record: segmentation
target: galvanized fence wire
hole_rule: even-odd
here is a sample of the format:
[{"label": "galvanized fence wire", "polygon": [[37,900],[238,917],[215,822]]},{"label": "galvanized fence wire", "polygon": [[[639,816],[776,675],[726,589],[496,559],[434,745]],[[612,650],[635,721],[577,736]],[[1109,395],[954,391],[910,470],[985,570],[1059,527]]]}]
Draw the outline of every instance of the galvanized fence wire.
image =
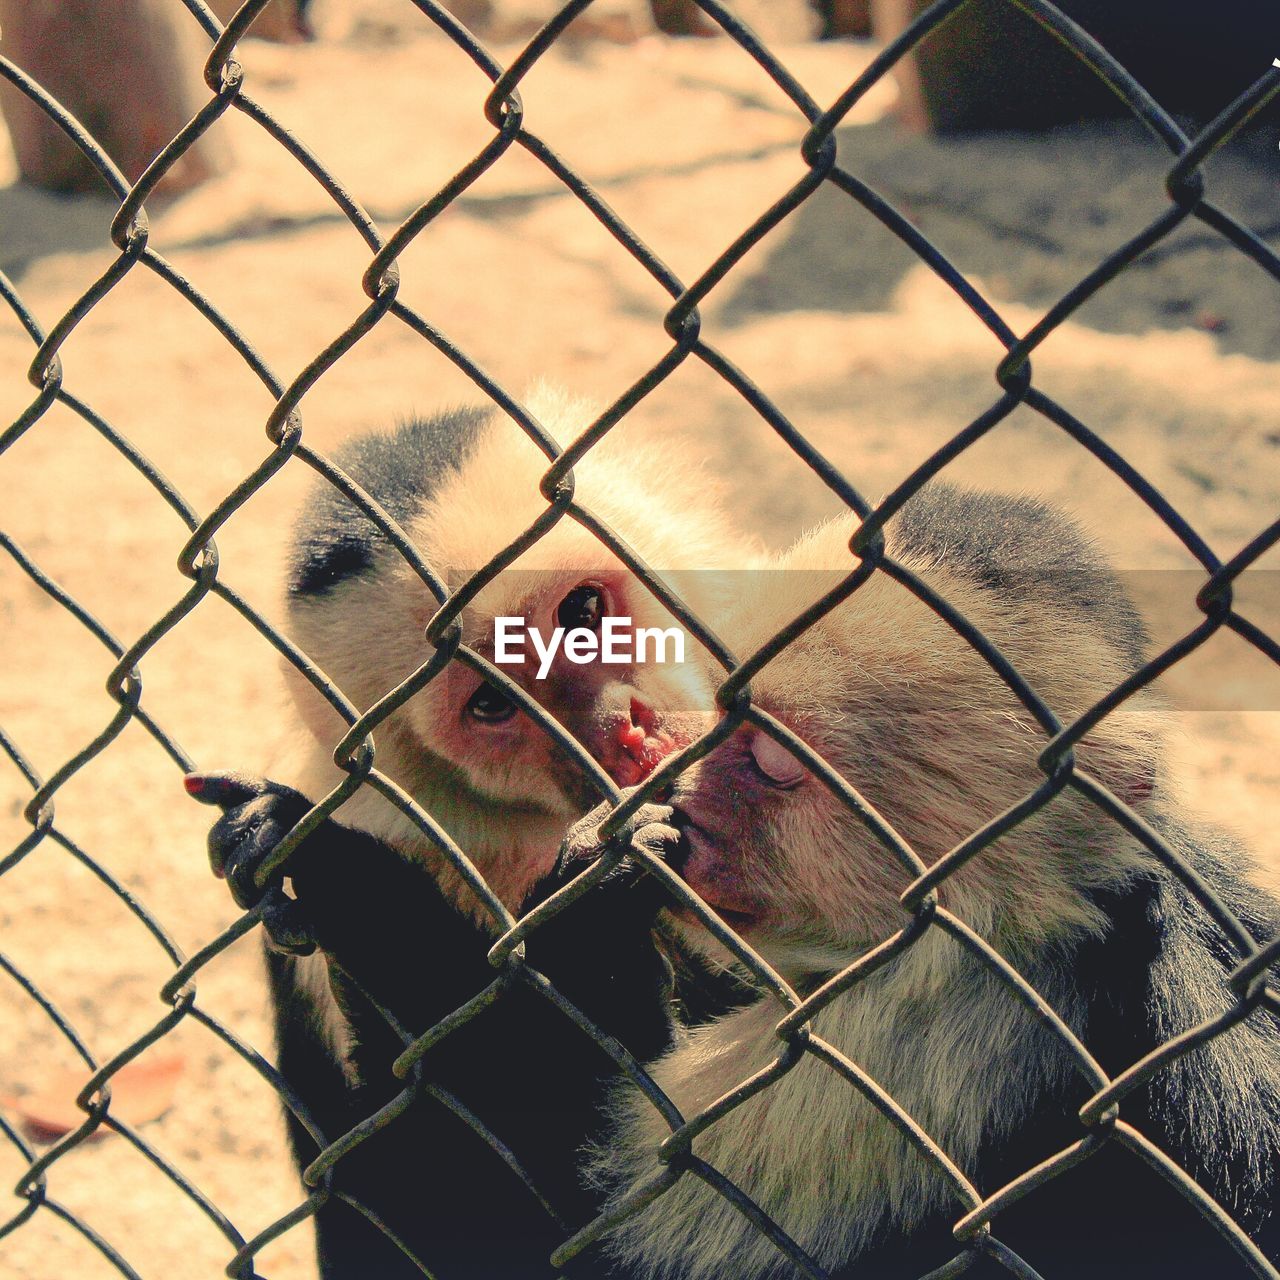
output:
[{"label": "galvanized fence wire", "polygon": [[[336,1195],[386,1230],[373,1211],[332,1182],[344,1156],[397,1118],[424,1090],[458,1107],[429,1081],[430,1049],[521,982],[592,1034],[670,1125],[648,1185],[564,1242],[552,1261],[565,1265],[618,1222],[686,1177],[698,1177],[737,1206],[805,1276],[823,1277],[823,1269],[740,1189],[691,1151],[694,1138],[810,1056],[873,1105],[950,1184],[956,1205],[956,1256],[932,1276],[959,1276],[984,1254],[1020,1278],[1038,1273],[997,1237],[1000,1212],[1113,1141],[1127,1147],[1164,1177],[1236,1247],[1243,1274],[1279,1278],[1238,1226],[1183,1170],[1122,1119],[1123,1099],[1169,1063],[1263,1007],[1280,1014],[1280,994],[1269,978],[1280,940],[1261,946],[1166,840],[1075,761],[1074,745],[1101,720],[1225,627],[1279,663],[1280,643],[1234,607],[1234,581],[1280,540],[1280,519],[1225,561],[1139,470],[1033,381],[1032,354],[1082,304],[1188,220],[1196,219],[1280,283],[1280,255],[1208,197],[1201,165],[1280,90],[1280,70],[1269,70],[1194,137],[1188,135],[1098,43],[1047,0],[1007,0],[1071,48],[1169,152],[1168,209],[1106,257],[1022,335],[902,213],[840,162],[835,131],[862,97],[966,0],[938,0],[825,110],[738,18],[713,0],[699,5],[784,93],[808,126],[800,150],[807,172],[687,284],[678,278],[583,179],[525,124],[520,83],[591,0],[566,3],[505,68],[450,12],[431,0],[411,0],[493,84],[483,110],[494,135],[475,157],[386,237],[329,168],[253,98],[234,50],[269,0],[246,0],[224,28],[200,0],[180,0],[212,45],[203,73],[211,98],[131,185],[81,124],[20,67],[0,56],[0,76],[38,105],[94,165],[119,208],[110,226],[118,257],[47,331],[3,275],[0,293],[36,348],[28,373],[37,395],[0,438],[0,455],[60,403],[80,417],[140,473],[190,533],[177,566],[190,585],[132,644],[122,644],[6,534],[0,547],[19,569],[102,645],[115,661],[106,689],[117,707],[102,730],[46,779],[31,766],[18,743],[0,730],[0,749],[31,792],[23,814],[32,831],[0,860],[0,877],[46,842],[79,861],[127,906],[173,966],[154,1026],[110,1060],[100,1062],[68,1018],[19,967],[0,955],[2,972],[45,1016],[91,1074],[77,1099],[85,1121],[39,1155],[2,1114],[0,1131],[26,1164],[2,1238],[44,1211],[71,1226],[124,1277],[137,1274],[118,1250],[48,1192],[48,1170],[102,1126],[113,1130],[166,1175],[228,1239],[230,1277],[255,1277],[255,1254]],[[144,708],[141,666],[149,651],[211,594],[224,600],[328,700],[350,727],[333,755],[347,776],[293,830],[258,873],[261,886],[284,873],[295,847],[360,787],[371,787],[408,816],[462,877],[489,915],[495,982],[434,1028],[396,1028],[406,1048],[394,1067],[405,1088],[395,1100],[347,1134],[322,1134],[275,1067],[198,1004],[195,977],[207,963],[260,923],[259,907],[187,959],[141,902],[57,826],[56,793],[135,721],[183,772],[194,764]],[[637,1062],[524,961],[523,940],[601,880],[626,852],[618,836],[630,815],[745,722],[785,745],[910,873],[900,928],[804,999],[657,859],[647,867],[734,954],[779,1011],[775,1060],[695,1116],[682,1116]],[[1204,619],[1069,725],[1061,722],[991,640],[885,549],[884,524],[926,483],[1022,405],[1032,409],[1107,466],[1174,534],[1207,575],[1196,599]],[[917,255],[1003,345],[993,402],[873,507],[726,355],[702,338],[699,306],[751,248],[824,185],[841,190]],[[846,578],[754,653],[739,658],[575,495],[573,466],[690,356],[704,362],[861,521]],[[878,573],[895,580],[966,640],[1016,696],[1046,736],[1039,760],[1045,781],[929,867],[848,780],[751,699],[750,680],[765,664]],[[1239,958],[1230,981],[1236,1004],[1109,1078],[1057,1013],[1000,954],[937,900],[941,883],[1067,788],[1101,808],[1184,884]],[[400,254],[513,146],[536,158],[672,299],[663,321],[670,349],[563,448],[523,405],[430,321],[398,297]],[[717,727],[662,765],[625,801],[606,773],[513,681],[462,642],[461,611],[488,582],[564,518],[578,522],[619,556],[725,670]],[[962,946],[1056,1034],[1090,1088],[1078,1141],[984,1197],[891,1094],[811,1027],[816,1013],[936,928]],[[453,594],[381,506],[305,440],[300,405],[309,389],[369,331],[390,318],[405,325],[451,361],[544,452],[546,512]],[[316,181],[369,249],[364,309],[288,384],[276,377],[231,320],[151,246],[144,203],[166,171],[230,109],[256,122]],[[387,716],[456,660],[499,687],[573,757],[615,809],[601,831],[611,843],[603,860],[518,922],[439,824],[374,764],[373,735]],[[323,476],[380,527],[441,604],[426,633],[436,650],[416,673],[363,712],[220,576],[215,535],[292,458]],[[91,310],[139,266],[157,275],[207,320],[275,398],[265,427],[270,447],[260,464],[203,517],[129,440],[66,385],[59,350]],[[322,1150],[305,1175],[307,1193],[294,1210],[248,1240],[175,1164],[111,1111],[111,1078],[185,1019],[198,1021],[276,1089]],[[510,1161],[499,1140],[467,1113],[479,1133]]]}]

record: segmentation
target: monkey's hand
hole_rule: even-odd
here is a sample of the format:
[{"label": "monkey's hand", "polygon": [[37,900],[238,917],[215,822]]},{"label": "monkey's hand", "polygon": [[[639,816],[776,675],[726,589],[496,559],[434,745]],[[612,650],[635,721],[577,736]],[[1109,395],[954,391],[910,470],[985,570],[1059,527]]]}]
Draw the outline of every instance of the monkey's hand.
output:
[{"label": "monkey's hand", "polygon": [[675,823],[675,811],[668,805],[650,803],[641,806],[610,841],[601,840],[599,828],[615,806],[605,802],[575,824],[567,834],[552,872],[535,891],[537,901],[544,900],[553,892],[574,880],[591,865],[612,850],[622,846],[627,852],[590,894],[603,893],[632,896],[654,913],[669,900],[659,879],[645,868],[646,856],[665,861],[680,845],[683,836]]},{"label": "monkey's hand", "polygon": [[528,963],[542,974],[601,1030],[620,1039],[641,1061],[655,1057],[671,1044],[670,996],[673,970],[654,937],[658,914],[671,900],[659,877],[646,868],[643,854],[665,859],[682,840],[668,807],[650,804],[641,807],[612,841],[601,841],[598,828],[614,807],[605,803],[570,829],[552,871],[534,889],[522,908],[527,912],[572,882],[619,845],[628,852],[604,877],[528,935]]},{"label": "monkey's hand", "polygon": [[260,908],[262,922],[273,947],[281,951],[304,956],[315,949],[317,942],[310,916],[298,899],[287,894],[283,883],[294,867],[306,866],[313,875],[319,868],[314,866],[326,845],[325,828],[338,825],[327,820],[300,844],[289,860],[290,868],[281,870],[260,887],[255,879],[259,870],[284,837],[313,806],[303,794],[280,784],[235,773],[189,774],[185,782],[186,792],[202,803],[219,806],[223,812],[210,831],[207,845],[213,873],[226,880],[235,903],[246,910]]}]

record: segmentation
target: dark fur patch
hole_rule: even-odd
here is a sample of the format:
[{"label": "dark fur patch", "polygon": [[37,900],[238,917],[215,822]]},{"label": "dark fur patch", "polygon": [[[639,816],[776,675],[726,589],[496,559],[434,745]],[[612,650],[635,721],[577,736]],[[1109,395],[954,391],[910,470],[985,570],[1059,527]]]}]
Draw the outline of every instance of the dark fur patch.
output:
[{"label": "dark fur patch", "polygon": [[[377,432],[352,440],[336,454],[334,460],[402,526],[434,494],[445,477],[459,469],[470,453],[483,426],[493,417],[490,408],[470,408],[450,411],[425,419],[413,419],[389,431]],[[382,531],[356,506],[330,484],[321,480],[299,519],[291,556],[288,591],[292,598],[323,595],[342,582],[371,570],[376,547],[385,540]]]},{"label": "dark fur patch", "polygon": [[1148,644],[1147,631],[1126,590],[1085,533],[1065,514],[1037,499],[963,490],[933,481],[910,500],[892,523],[894,553],[940,559],[990,591],[1043,602],[1046,606],[1078,617],[1080,644],[1091,634],[1107,641],[1134,670],[1145,663]]}]

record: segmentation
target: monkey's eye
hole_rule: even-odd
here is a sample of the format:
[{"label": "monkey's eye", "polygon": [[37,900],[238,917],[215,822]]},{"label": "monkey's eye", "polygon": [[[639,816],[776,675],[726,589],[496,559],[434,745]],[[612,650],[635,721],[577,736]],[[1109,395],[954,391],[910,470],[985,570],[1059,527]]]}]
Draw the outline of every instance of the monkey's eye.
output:
[{"label": "monkey's eye", "polygon": [[479,687],[466,704],[465,713],[476,720],[485,723],[499,723],[508,720],[514,716],[518,709],[515,703],[503,693],[492,685],[486,683]]},{"label": "monkey's eye", "polygon": [[802,763],[782,745],[761,731],[752,738],[750,749],[755,766],[769,784],[780,789],[788,789],[794,787],[804,779],[806,771]]},{"label": "monkey's eye", "polygon": [[586,583],[574,588],[563,599],[557,609],[556,622],[567,630],[583,628],[594,631],[599,627],[605,608],[602,590],[594,584]]}]

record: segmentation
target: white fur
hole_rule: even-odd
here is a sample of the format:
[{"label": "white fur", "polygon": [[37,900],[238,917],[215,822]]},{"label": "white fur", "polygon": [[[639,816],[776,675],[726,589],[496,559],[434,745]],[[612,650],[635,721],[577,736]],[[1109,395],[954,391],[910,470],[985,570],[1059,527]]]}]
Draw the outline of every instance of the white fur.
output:
[{"label": "white fur", "polygon": [[292,969],[297,991],[302,999],[307,1002],[311,1019],[334,1060],[349,1074],[350,1054],[353,1047],[350,1026],[337,1005],[329,983],[327,965],[323,955],[318,951],[306,956],[291,956]]},{"label": "white fur", "polygon": [[[857,1064],[890,1094],[965,1173],[972,1174],[979,1142],[1018,1124],[1031,1097],[1025,1067],[1030,1054],[1038,1062],[1037,1085],[1056,1085],[1067,1068],[1064,1057],[1042,1029],[950,940],[933,931],[890,968],[833,1002],[812,1021],[811,1031]],[[832,1268],[858,1255],[887,1223],[909,1230],[931,1214],[952,1204],[957,1220],[964,1212],[947,1179],[841,1076],[809,1054],[795,1068],[697,1137],[693,1150],[741,1188],[824,1267]],[[610,1242],[616,1256],[646,1280],[762,1280],[795,1272],[773,1244],[723,1197],[692,1174],[688,1176],[616,1231]],[[773,1033],[781,1010],[765,1000],[693,1032],[653,1068],[655,1079],[688,1118],[774,1059],[782,1044]],[[616,1098],[610,1140],[593,1151],[589,1174],[598,1185],[625,1192],[658,1171],[657,1148],[669,1131],[654,1108],[633,1092]]]}]

